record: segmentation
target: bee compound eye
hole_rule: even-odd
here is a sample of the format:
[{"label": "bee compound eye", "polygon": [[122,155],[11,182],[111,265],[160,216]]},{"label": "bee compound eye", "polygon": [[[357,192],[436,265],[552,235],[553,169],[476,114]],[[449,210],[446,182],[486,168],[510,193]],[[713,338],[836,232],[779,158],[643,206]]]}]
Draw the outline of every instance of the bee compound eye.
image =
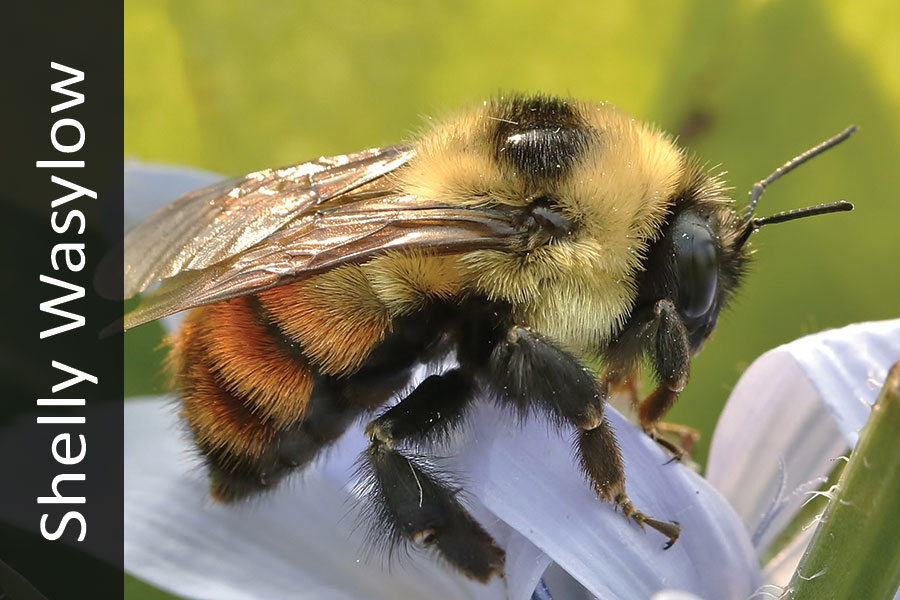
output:
[{"label": "bee compound eye", "polygon": [[714,235],[703,216],[692,213],[685,213],[675,223],[672,231],[675,267],[678,281],[677,309],[686,319],[697,319],[706,315],[713,309],[718,289],[718,258]]}]

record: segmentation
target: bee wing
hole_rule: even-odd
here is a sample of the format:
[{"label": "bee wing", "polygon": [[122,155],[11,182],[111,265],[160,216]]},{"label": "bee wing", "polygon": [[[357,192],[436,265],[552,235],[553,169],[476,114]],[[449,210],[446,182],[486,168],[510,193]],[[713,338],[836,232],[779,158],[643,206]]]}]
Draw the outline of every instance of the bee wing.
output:
[{"label": "bee wing", "polygon": [[[251,246],[203,268],[182,268],[162,282],[160,287],[145,296],[141,304],[125,317],[125,329],[193,307],[241,296],[295,280],[344,264],[358,262],[390,249],[424,249],[441,254],[464,252],[479,249],[526,250],[527,238],[514,223],[514,214],[508,209],[437,204],[430,199],[398,193],[384,179],[363,185],[355,191],[335,195],[329,200],[310,203],[296,211],[292,219]],[[243,217],[235,215],[233,219],[243,222]]]},{"label": "bee wing", "polygon": [[186,272],[201,271],[246,250],[271,235],[304,211],[314,210],[317,205],[365,185],[406,163],[415,153],[409,145],[372,149],[353,154],[319,158],[313,161],[277,169],[269,169],[219,183],[188,194],[159,211],[129,232],[124,241],[124,295],[128,298],[144,290],[153,283]]}]

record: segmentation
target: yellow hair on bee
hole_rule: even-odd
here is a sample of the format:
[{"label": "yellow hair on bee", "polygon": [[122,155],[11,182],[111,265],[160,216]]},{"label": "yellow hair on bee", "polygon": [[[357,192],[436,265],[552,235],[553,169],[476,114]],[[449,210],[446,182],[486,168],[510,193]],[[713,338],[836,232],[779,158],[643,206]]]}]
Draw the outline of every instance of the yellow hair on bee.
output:
[{"label": "yellow hair on bee", "polygon": [[629,273],[607,270],[608,265],[601,258],[607,250],[592,240],[578,240],[557,246],[552,260],[566,269],[565,273],[548,280],[541,287],[538,295],[517,310],[522,320],[578,355],[604,344],[620,327],[633,301],[635,290]]},{"label": "yellow hair on bee", "polygon": [[447,300],[458,294],[462,281],[458,256],[439,256],[419,251],[389,252],[367,263],[362,267],[376,295],[388,310],[392,317],[412,313],[420,309],[429,300]]},{"label": "yellow hair on bee", "polygon": [[346,265],[306,280],[269,289],[259,293],[259,298],[275,323],[292,339],[301,345],[304,353],[320,372],[331,375],[347,375],[358,369],[376,344],[382,340],[390,324],[390,319],[386,309],[373,290],[362,268],[357,265]]},{"label": "yellow hair on bee", "polygon": [[548,276],[561,267],[553,261],[551,246],[537,248],[528,254],[514,255],[499,251],[483,250],[470,252],[460,257],[460,263],[465,267],[468,278],[468,286],[492,300],[501,300],[516,304],[528,303],[539,294],[540,288]]},{"label": "yellow hair on bee", "polygon": [[416,155],[403,170],[391,176],[399,188],[410,194],[429,198],[441,203],[479,205],[495,202],[523,205],[527,200],[527,193],[520,178],[504,177],[492,156],[489,143],[489,129],[493,124],[488,103],[457,116],[429,129],[416,143]]},{"label": "yellow hair on bee", "polygon": [[[554,240],[525,254],[475,250],[459,260],[467,269],[470,286],[491,298],[512,302],[520,319],[577,353],[598,347],[618,331],[633,304],[635,292],[634,278],[649,242],[657,238],[672,196],[683,178],[685,161],[682,152],[660,131],[637,122],[608,106],[579,104],[579,112],[599,135],[588,143],[584,157],[549,190],[563,215],[579,226],[572,236]],[[516,198],[508,198],[505,203],[516,203]]]},{"label": "yellow hair on bee", "polygon": [[[583,225],[589,234],[611,252],[606,253],[606,259],[625,258],[631,268],[639,262],[634,251],[644,252],[646,241],[656,239],[666,211],[672,201],[672,196],[684,175],[685,157],[664,132],[625,116],[609,106],[601,105],[583,108],[592,126],[602,133],[599,142],[591,145],[580,164],[570,177],[561,182],[558,193],[566,211]],[[635,246],[640,239],[645,242],[640,247]],[[624,248],[612,244],[627,244]]]}]

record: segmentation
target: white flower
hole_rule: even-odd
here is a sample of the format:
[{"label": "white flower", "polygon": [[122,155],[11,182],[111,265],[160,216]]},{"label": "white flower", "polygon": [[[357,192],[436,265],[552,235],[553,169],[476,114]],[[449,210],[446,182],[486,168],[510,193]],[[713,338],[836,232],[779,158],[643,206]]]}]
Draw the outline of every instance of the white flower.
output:
[{"label": "white flower", "polygon": [[[321,599],[526,599],[547,597],[547,586],[555,598],[746,598],[787,582],[809,538],[805,534],[761,571],[758,557],[779,534],[844,451],[852,445],[891,363],[900,358],[900,320],[854,326],[811,336],[769,352],[753,364],[735,388],[714,434],[706,480],[679,464],[666,464],[668,458],[654,443],[610,409],[626,465],[627,489],[634,504],[649,514],[682,524],[683,535],[669,551],[656,531],[642,531],[595,497],[573,460],[570,436],[535,418],[523,426],[488,403],[480,404],[471,424],[440,464],[465,480],[466,502],[474,515],[507,551],[506,576],[485,586],[468,580],[429,558],[415,553],[390,568],[377,558],[367,561],[362,549],[363,533],[355,530],[354,462],[367,443],[360,426],[351,428],[327,456],[267,496],[241,505],[217,505],[209,499],[205,474],[184,433],[171,398],[131,399],[125,407],[125,568],[135,576],[186,598],[225,600],[298,598]],[[126,219],[136,220],[184,192],[215,181],[213,174],[138,165],[126,167]]]}]

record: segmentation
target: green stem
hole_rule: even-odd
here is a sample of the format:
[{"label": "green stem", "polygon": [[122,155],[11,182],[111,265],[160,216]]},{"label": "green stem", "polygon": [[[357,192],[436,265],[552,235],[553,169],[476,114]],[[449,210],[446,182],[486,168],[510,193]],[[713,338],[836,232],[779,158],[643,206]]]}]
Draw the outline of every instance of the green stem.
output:
[{"label": "green stem", "polygon": [[859,441],[838,483],[834,497],[830,500],[810,543],[783,597],[795,600],[862,598],[869,600],[892,599],[900,584],[900,361],[891,369],[866,425],[861,431]]}]

